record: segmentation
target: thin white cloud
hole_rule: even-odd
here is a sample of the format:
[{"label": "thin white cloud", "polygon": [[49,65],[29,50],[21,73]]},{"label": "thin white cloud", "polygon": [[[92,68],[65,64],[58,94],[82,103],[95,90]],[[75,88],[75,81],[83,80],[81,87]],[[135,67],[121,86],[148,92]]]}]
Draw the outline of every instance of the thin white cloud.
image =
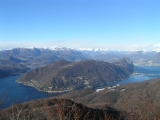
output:
[{"label": "thin white cloud", "polygon": [[127,47],[128,50],[137,51],[143,50],[144,51],[158,51],[156,52],[160,51],[160,44],[145,44],[143,45],[131,45]]},{"label": "thin white cloud", "polygon": [[30,42],[0,42],[0,49],[7,49],[21,47],[27,47],[25,48],[30,47],[40,47],[38,48],[43,47],[44,47],[44,43]]},{"label": "thin white cloud", "polygon": [[87,47],[89,45],[93,46],[92,44],[88,42],[89,43],[86,43],[82,41],[83,42],[76,40],[78,41],[69,41],[57,40],[59,41],[54,41],[38,42],[26,42],[20,41],[22,42],[1,42],[0,40],[0,49],[4,50],[5,49],[15,48],[20,47],[28,48],[29,47],[44,48],[49,48],[57,46],[58,47],[63,47],[74,48],[78,48],[76,49],[83,47]]},{"label": "thin white cloud", "polygon": [[135,45],[121,45],[117,44],[113,45],[105,44],[99,44],[89,41],[87,41],[87,42],[83,40],[69,41],[57,40],[59,41],[41,42],[15,42],[17,43],[13,42],[6,42],[2,41],[2,43],[0,40],[0,48],[1,50],[13,48],[19,47],[23,47],[27,48],[29,47],[46,48],[51,48],[56,46],[59,47],[64,47],[77,49],[84,48],[89,48],[94,49],[98,48],[102,49],[117,50],[121,50],[126,51],[128,50],[133,51],[137,51],[141,50],[146,51],[158,51],[159,53],[160,49],[160,44],[151,44]]}]

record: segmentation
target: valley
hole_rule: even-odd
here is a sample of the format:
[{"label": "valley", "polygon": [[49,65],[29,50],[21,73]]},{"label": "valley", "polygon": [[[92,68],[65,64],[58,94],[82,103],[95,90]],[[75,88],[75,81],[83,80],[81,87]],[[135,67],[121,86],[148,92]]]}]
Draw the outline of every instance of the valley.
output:
[{"label": "valley", "polygon": [[6,0],[0,0],[0,120],[160,120],[160,29],[160,12],[160,0],[95,0]]},{"label": "valley", "polygon": [[[159,72],[159,53],[155,52],[144,52],[140,51],[128,52],[96,50],[89,51],[83,50],[77,50],[66,48],[47,49],[39,48],[15,48],[13,49],[4,51],[0,51],[0,75],[1,93],[1,97],[5,92],[11,96],[6,96],[6,102],[6,106],[1,108],[7,108],[0,111],[0,119],[8,119],[9,116],[11,117],[11,106],[14,100],[19,99],[15,105],[13,106],[15,110],[12,114],[16,115],[18,111],[17,110],[21,108],[20,118],[23,119],[26,114],[31,113],[30,117],[35,115],[35,119],[39,119],[38,115],[47,120],[49,116],[46,116],[47,113],[40,111],[45,109],[49,112],[53,111],[58,120],[57,106],[61,105],[61,108],[66,107],[63,112],[68,114],[68,109],[71,116],[75,116],[75,113],[79,114],[77,109],[83,113],[82,118],[86,117],[84,111],[92,111],[91,115],[89,115],[88,119],[94,118],[93,113],[97,112],[100,116],[97,115],[98,119],[102,118],[106,120],[105,115],[111,116],[115,119],[130,119],[134,114],[134,119],[139,118],[149,113],[149,108],[145,108],[145,103],[155,109],[153,111],[147,119],[152,117],[156,114],[159,119],[158,112],[160,107],[158,103],[159,96],[158,89],[160,75]],[[140,116],[139,111],[144,111]],[[13,75],[14,80],[12,81],[12,77],[8,77]],[[65,113],[62,117],[66,117]],[[9,97],[10,101],[7,101]],[[5,116],[5,114],[9,115]]]}]

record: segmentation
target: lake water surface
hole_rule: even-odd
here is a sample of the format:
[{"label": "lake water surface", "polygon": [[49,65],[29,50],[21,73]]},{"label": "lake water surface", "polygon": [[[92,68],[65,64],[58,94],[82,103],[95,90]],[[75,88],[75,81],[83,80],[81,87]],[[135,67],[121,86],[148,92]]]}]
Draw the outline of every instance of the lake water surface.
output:
[{"label": "lake water surface", "polygon": [[[32,87],[26,86],[23,85],[16,82],[15,81],[20,77],[18,76],[9,76],[11,77],[1,78],[0,81],[0,96],[6,93],[6,97],[5,103],[3,107],[4,108],[11,106],[13,104],[18,102],[19,103],[28,101],[43,98],[45,98],[58,95],[58,94],[49,93],[41,92]],[[153,79],[156,78],[160,78],[160,67],[142,66],[137,66],[137,68],[135,70],[133,75],[126,79],[116,83],[117,84],[126,84],[134,82],[141,82],[147,80]]]},{"label": "lake water surface", "polygon": [[126,84],[134,82],[141,82],[147,80],[158,78],[160,78],[160,67],[146,66],[136,66],[136,70],[135,68],[134,72],[130,77],[126,79],[116,83],[117,84]]},{"label": "lake water surface", "polygon": [[6,94],[5,101],[5,105],[4,103],[3,108],[5,108],[12,105],[12,104],[25,102],[28,101],[37,99],[50,97],[58,95],[59,94],[51,93],[41,92],[32,87],[26,86],[23,85],[16,82],[16,80],[20,77],[18,76],[9,76],[11,77],[1,78],[0,81],[0,95],[1,97],[4,93]]}]

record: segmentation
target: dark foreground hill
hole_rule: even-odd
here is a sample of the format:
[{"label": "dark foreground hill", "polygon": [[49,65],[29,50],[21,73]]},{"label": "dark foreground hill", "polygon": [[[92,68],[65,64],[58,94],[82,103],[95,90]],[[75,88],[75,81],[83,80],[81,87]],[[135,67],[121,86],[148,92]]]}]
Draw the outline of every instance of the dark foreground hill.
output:
[{"label": "dark foreground hill", "polygon": [[111,107],[119,111],[124,111],[128,114],[132,116],[134,119],[135,120],[159,120],[160,118],[160,79],[156,79],[154,80],[147,81],[140,83],[135,83],[123,85],[118,86],[108,87],[101,91],[97,92],[93,89],[92,88],[78,91],[76,91],[63,95],[64,98],[71,99],[77,102],[81,103],[86,104],[91,107],[98,108],[102,108],[105,106]]},{"label": "dark foreground hill", "polygon": [[123,59],[115,63],[109,63],[101,61],[89,60],[82,61],[78,62],[60,61],[56,62],[45,67],[42,67],[31,71],[27,73],[20,77],[17,81],[25,85],[32,86],[39,90],[47,92],[63,92],[75,90],[82,89],[90,87],[95,87],[93,88],[101,87],[112,84],[113,82],[121,80],[127,78],[133,72],[134,66],[132,62],[126,58],[123,58]]},{"label": "dark foreground hill", "polygon": [[79,103],[75,103],[74,101],[68,99],[58,98],[48,98],[50,99],[45,99],[37,100],[21,104],[18,105],[18,104],[6,109],[0,111],[0,120],[113,120],[117,119],[121,120],[125,114],[126,113],[121,112],[109,107],[107,109],[107,107],[103,109],[97,109],[91,108]]}]

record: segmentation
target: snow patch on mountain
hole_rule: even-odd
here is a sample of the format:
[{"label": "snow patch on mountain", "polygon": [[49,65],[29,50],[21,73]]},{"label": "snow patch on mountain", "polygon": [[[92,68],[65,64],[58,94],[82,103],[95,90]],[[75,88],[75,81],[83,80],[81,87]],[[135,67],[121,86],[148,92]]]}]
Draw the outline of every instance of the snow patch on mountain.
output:
[{"label": "snow patch on mountain", "polygon": [[75,49],[64,47],[59,47],[55,46],[48,49],[55,51],[60,51],[71,50],[75,50]]},{"label": "snow patch on mountain", "polygon": [[76,50],[83,51],[94,51],[92,52],[96,51],[94,52],[101,51],[111,51],[108,49],[97,48],[93,49],[95,48],[80,48]]}]

